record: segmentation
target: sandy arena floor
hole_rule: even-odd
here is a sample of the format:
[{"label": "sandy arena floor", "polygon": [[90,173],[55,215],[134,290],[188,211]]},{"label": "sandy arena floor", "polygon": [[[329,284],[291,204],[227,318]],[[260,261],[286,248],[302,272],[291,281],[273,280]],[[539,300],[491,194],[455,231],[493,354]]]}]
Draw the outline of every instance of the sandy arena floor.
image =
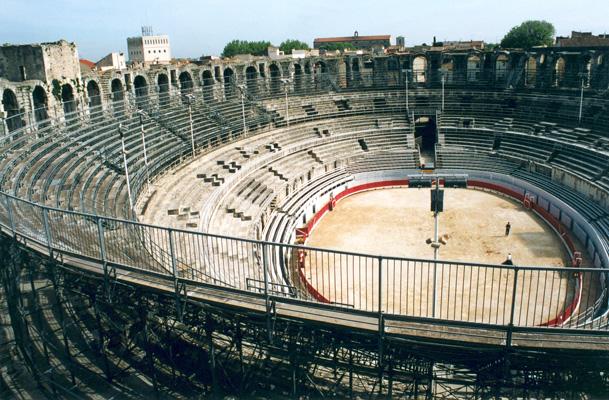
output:
[{"label": "sandy arena floor", "polygon": [[[568,257],[563,245],[552,229],[533,213],[512,200],[493,193],[469,189],[445,189],[445,211],[440,214],[439,235],[448,235],[447,244],[441,247],[439,259],[444,260],[500,264],[512,253],[515,264],[522,265],[563,267]],[[424,241],[433,236],[433,215],[430,211],[430,190],[401,188],[376,190],[356,194],[340,201],[336,209],[325,216],[317,225],[306,244],[315,247],[400,257],[433,259],[433,249]],[[493,269],[448,263],[435,266],[436,280],[436,317],[484,322],[508,323],[515,272],[508,269]],[[329,300],[352,307],[373,310],[378,308],[378,260],[374,258],[354,258],[311,251],[307,256],[305,274],[310,283]],[[433,263],[388,260],[383,268],[381,301],[386,312],[412,315],[433,316]],[[516,296],[515,323],[523,325],[539,324],[555,318],[572,299],[574,282],[571,272],[520,271]],[[505,225],[510,220],[513,229],[508,237],[504,236]]]}]

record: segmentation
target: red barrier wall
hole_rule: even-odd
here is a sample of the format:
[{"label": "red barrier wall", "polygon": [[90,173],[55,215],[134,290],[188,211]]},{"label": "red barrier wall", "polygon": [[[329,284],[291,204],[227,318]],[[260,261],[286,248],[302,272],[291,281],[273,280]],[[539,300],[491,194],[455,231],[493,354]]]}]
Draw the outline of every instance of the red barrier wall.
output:
[{"label": "red barrier wall", "polygon": [[[583,277],[581,273],[577,273],[577,283],[576,294],[572,302],[555,318],[547,322],[541,324],[540,326],[560,326],[567,322],[578,308],[581,301],[583,282]],[[557,231],[564,241],[573,255],[577,250],[565,227],[551,214],[544,209],[540,208],[536,203],[532,203],[532,208]],[[338,194],[335,198],[336,202],[350,195],[360,192],[384,187],[399,186],[405,186],[409,184],[408,180],[389,180],[364,184],[352,187]],[[468,180],[468,186],[492,190],[504,194],[521,202],[525,201],[525,195],[511,189],[492,183],[475,180]],[[331,303],[328,299],[323,296],[306,278],[304,271],[306,264],[303,260],[302,265],[299,265],[299,275],[308,292],[317,300],[324,303]],[[329,209],[329,203],[327,203],[314,215],[304,228],[299,228],[298,230],[306,240],[311,231],[317,223]]]}]

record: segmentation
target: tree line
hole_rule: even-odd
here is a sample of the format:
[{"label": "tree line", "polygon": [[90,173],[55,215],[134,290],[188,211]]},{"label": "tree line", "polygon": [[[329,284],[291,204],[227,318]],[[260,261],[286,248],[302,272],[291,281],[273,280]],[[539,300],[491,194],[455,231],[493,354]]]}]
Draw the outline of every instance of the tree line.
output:
[{"label": "tree line", "polygon": [[[555,30],[554,26],[550,22],[537,20],[528,20],[519,25],[514,27],[504,36],[499,45],[495,44],[486,45],[491,49],[496,47],[507,48],[516,48],[529,49],[536,46],[551,46],[554,42]],[[266,55],[267,48],[272,45],[270,41],[255,41],[233,40],[224,47],[222,57],[232,57],[239,54],[250,54],[256,56],[262,56]],[[286,54],[291,54],[293,50],[311,50],[306,42],[293,39],[286,39],[279,45],[279,49]],[[356,49],[351,43],[326,43],[319,48],[328,51],[334,51],[338,50],[342,51]]]},{"label": "tree line", "polygon": [[[256,56],[265,56],[268,46],[273,46],[270,41],[255,41],[233,40],[224,47],[222,55],[224,57],[232,57],[239,54],[250,54]],[[288,39],[279,44],[279,49],[286,54],[291,54],[293,50],[311,50],[307,43],[298,40]]]}]

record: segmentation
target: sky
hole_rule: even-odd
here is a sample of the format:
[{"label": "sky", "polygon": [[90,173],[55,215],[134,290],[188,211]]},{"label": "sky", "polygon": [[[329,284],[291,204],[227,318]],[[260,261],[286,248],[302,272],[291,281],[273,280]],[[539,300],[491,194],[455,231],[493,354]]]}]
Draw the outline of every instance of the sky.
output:
[{"label": "sky", "polygon": [[226,43],[234,39],[249,40],[267,40],[277,45],[287,38],[302,40],[312,46],[314,37],[351,36],[356,29],[360,35],[388,34],[405,37],[407,46],[432,42],[435,35],[438,40],[481,40],[497,43],[510,28],[528,19],[544,19],[554,24],[558,36],[568,36],[572,30],[591,31],[596,34],[609,32],[609,0],[564,1],[514,0],[492,2],[480,0],[377,0],[373,1],[355,0],[242,0],[220,1],[198,0],[121,0],[2,0],[0,19],[0,43],[22,44],[54,41],[64,39],[78,44],[80,57],[96,61],[112,51],[126,51],[126,38],[141,35],[141,25],[151,25],[156,34],[169,34],[173,56],[197,58],[203,55],[219,55]]}]

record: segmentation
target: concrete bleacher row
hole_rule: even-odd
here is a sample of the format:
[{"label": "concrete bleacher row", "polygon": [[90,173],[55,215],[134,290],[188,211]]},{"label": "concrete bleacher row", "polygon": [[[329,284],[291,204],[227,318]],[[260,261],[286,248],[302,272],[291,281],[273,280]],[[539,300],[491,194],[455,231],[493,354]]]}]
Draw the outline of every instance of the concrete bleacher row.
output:
[{"label": "concrete bleacher row", "polygon": [[[360,172],[416,168],[421,163],[414,142],[412,117],[406,112],[404,90],[336,92],[289,97],[287,115],[283,95],[273,99],[248,99],[242,104],[238,97],[220,101],[195,97],[190,103],[179,97],[159,105],[151,101],[116,106],[103,112],[103,118],[73,118],[64,125],[17,131],[3,139],[0,163],[0,188],[19,197],[65,209],[124,218],[130,217],[118,127],[123,127],[133,194],[141,199],[146,197],[148,172],[152,178],[154,207],[145,213],[144,221],[171,227],[205,230],[253,238],[269,223],[286,228],[293,227],[295,214],[306,197],[292,198],[295,193],[318,194]],[[607,183],[607,155],[602,144],[607,131],[604,117],[584,120],[584,127],[575,127],[572,119],[577,112],[564,107],[568,99],[554,99],[551,107],[544,96],[515,93],[447,91],[440,124],[445,143],[438,153],[438,164],[441,168],[492,170],[514,176],[526,170],[518,161],[534,161],[570,171],[587,181],[597,181],[601,187]],[[412,109],[439,109],[440,91],[423,89],[410,94]],[[604,214],[583,197],[572,197],[569,201],[583,201],[589,209],[585,215],[602,227]],[[149,172],[145,169],[141,131],[145,132]],[[273,210],[280,210],[289,219],[279,222]],[[215,270],[212,278],[224,282],[223,271]],[[38,219],[32,222],[32,230],[42,223]],[[145,209],[148,202],[140,202],[137,208]],[[129,259],[137,260],[138,254],[128,254]],[[272,236],[272,240],[283,240],[285,236]],[[279,281],[283,272],[277,270],[275,275]],[[551,111],[560,102],[559,112]],[[192,155],[192,138],[196,149]],[[28,218],[25,211],[19,215]]]},{"label": "concrete bleacher row", "polygon": [[502,131],[498,132],[488,128],[463,128],[443,127],[442,132],[445,147],[449,148],[453,147],[470,149],[482,152],[492,152],[504,156],[563,169],[579,176],[583,179],[597,185],[604,190],[609,190],[607,183],[609,179],[609,152],[595,149],[575,143],[565,142],[552,137],[542,137],[514,132]]}]

